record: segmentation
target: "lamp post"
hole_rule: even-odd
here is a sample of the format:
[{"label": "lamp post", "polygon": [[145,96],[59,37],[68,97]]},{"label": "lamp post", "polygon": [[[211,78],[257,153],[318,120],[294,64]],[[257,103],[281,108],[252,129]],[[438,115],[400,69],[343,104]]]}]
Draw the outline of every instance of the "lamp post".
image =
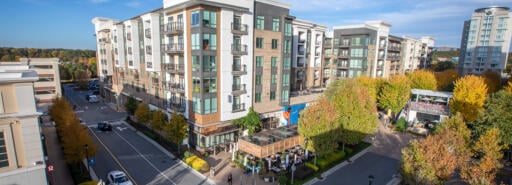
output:
[{"label": "lamp post", "polygon": [[369,175],[369,177],[368,175],[369,185],[372,185],[373,179],[374,181],[374,176],[373,175]]},{"label": "lamp post", "polygon": [[84,146],[86,159],[87,169],[88,173],[90,171],[89,167],[89,163],[88,150],[89,147],[88,144],[85,144]]}]

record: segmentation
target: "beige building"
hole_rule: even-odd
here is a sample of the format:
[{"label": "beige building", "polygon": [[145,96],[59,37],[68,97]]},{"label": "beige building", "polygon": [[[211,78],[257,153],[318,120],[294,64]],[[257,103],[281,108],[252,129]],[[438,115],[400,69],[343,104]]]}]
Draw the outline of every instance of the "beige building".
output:
[{"label": "beige building", "polygon": [[45,170],[41,137],[41,133],[38,120],[39,113],[36,110],[34,94],[34,83],[39,80],[37,73],[26,65],[6,64],[0,65],[0,184],[32,185],[47,184]]},{"label": "beige building", "polygon": [[37,108],[40,110],[46,111],[49,104],[56,98],[62,95],[60,80],[59,65],[59,58],[21,58],[19,62],[23,65],[28,65],[30,69],[34,70],[37,74],[39,78],[34,84],[34,93],[35,95]]}]

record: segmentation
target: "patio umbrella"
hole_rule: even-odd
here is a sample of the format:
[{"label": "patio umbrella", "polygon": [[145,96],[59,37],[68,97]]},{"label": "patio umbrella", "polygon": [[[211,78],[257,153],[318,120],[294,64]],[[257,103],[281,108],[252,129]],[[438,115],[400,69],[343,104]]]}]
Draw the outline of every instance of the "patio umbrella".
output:
[{"label": "patio umbrella", "polygon": [[427,97],[423,97],[422,100],[427,101],[431,100],[431,99]]},{"label": "patio umbrella", "polygon": [[435,102],[445,103],[446,101],[442,99],[436,99]]}]

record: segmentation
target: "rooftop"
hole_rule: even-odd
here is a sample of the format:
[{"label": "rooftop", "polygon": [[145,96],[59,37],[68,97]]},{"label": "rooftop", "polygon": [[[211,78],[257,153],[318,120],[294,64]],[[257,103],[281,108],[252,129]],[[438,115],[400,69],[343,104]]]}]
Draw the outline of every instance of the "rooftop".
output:
[{"label": "rooftop", "polygon": [[38,76],[36,72],[36,71],[29,69],[29,66],[25,65],[20,65],[17,63],[11,63],[13,64],[5,63],[0,63],[0,83],[13,82],[33,82],[38,80]]},{"label": "rooftop", "polygon": [[428,96],[440,97],[449,98],[453,97],[453,93],[451,92],[440,91],[436,91],[421,89],[412,89],[411,92],[413,94]]}]

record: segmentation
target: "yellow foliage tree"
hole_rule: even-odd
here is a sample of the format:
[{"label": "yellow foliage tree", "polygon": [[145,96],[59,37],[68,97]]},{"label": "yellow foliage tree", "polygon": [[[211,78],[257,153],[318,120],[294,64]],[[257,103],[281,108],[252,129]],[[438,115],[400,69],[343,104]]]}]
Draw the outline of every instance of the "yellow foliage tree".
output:
[{"label": "yellow foliage tree", "polygon": [[372,78],[365,76],[361,76],[357,78],[358,83],[359,83],[365,87],[367,88],[369,96],[376,102],[377,102],[377,98],[380,92],[380,90],[385,81],[381,78]]},{"label": "yellow foliage tree", "polygon": [[411,89],[410,83],[407,77],[400,75],[401,76],[392,76],[389,81],[384,84],[378,98],[378,102],[380,107],[388,109],[392,111],[394,121],[396,118],[396,114],[405,107],[410,97]]},{"label": "yellow foliage tree", "polygon": [[412,73],[407,75],[411,83],[411,88],[417,89],[436,90],[437,88],[437,82],[434,74],[432,71],[424,70],[417,70]]},{"label": "yellow foliage tree", "polygon": [[487,93],[489,94],[497,92],[500,89],[501,85],[501,77],[499,73],[494,72],[490,70],[486,70],[482,75],[482,76],[485,80],[485,82],[487,86]]},{"label": "yellow foliage tree", "polygon": [[504,88],[505,92],[510,93],[508,94],[512,95],[512,80],[509,80],[507,86]]},{"label": "yellow foliage tree", "polygon": [[456,70],[452,69],[449,69],[435,74],[436,79],[437,83],[437,86],[439,90],[447,91],[451,91],[452,90],[454,81],[458,78],[458,74]]},{"label": "yellow foliage tree", "polygon": [[499,130],[496,128],[494,128],[489,130],[477,140],[473,147],[473,151],[476,156],[474,157],[480,157],[480,160],[476,161],[471,161],[466,165],[462,167],[461,172],[461,177],[467,182],[471,184],[494,184],[496,174],[501,166],[500,160],[502,159],[503,155],[501,151],[504,147],[500,143]]},{"label": "yellow foliage tree", "polygon": [[450,101],[450,111],[454,114],[460,112],[465,120],[471,122],[477,119],[479,111],[483,110],[483,106],[486,98],[487,88],[483,78],[478,76],[468,75],[464,77],[459,79],[455,83],[455,87],[453,93],[453,97]]}]

